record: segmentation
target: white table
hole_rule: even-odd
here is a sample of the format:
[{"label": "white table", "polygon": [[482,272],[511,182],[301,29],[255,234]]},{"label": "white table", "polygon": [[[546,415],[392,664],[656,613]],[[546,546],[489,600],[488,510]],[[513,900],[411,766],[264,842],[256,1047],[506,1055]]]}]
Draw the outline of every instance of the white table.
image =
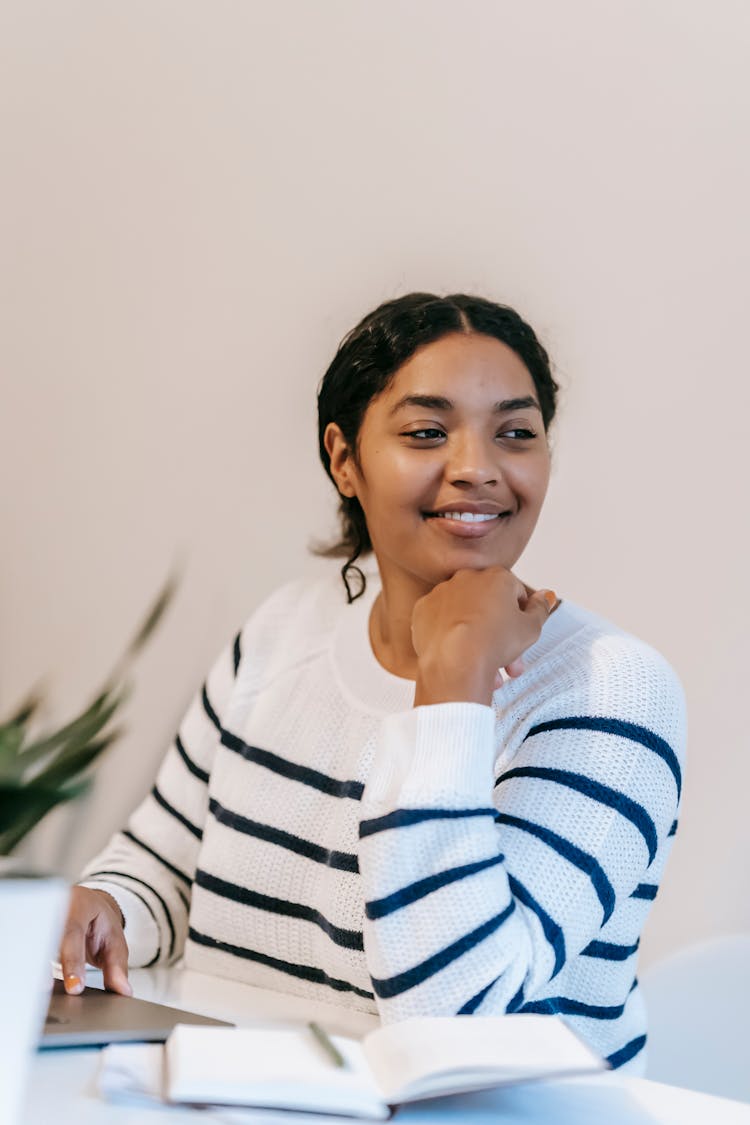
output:
[{"label": "white table", "polygon": [[[463,1098],[442,1099],[398,1110],[396,1120],[404,1125],[455,1125],[459,1120],[484,1125],[651,1125],[750,1125],[750,1106],[643,1080],[608,1076],[529,1085]],[[257,1113],[121,1105],[103,1101],[94,1087],[99,1051],[67,1049],[37,1054],[21,1125],[214,1125],[262,1120]],[[376,1026],[376,1018],[323,1003],[316,1004],[179,969],[131,970],[131,981],[136,996],[246,1025],[274,1022],[293,1024],[314,1018],[330,1031],[359,1036]],[[99,974],[89,973],[89,983],[100,984]],[[342,1119],[320,1118],[320,1123],[340,1123]]]}]

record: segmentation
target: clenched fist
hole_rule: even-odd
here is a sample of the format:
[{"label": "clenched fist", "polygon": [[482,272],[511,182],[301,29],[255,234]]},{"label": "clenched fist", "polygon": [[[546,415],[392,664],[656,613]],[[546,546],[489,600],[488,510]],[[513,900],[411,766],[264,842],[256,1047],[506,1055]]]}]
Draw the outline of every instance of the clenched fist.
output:
[{"label": "clenched fist", "polygon": [[556,595],[547,589],[529,594],[525,586],[507,569],[498,566],[479,570],[460,570],[416,602],[412,616],[412,640],[419,662],[414,706],[464,700],[490,705],[499,669],[505,667],[512,676],[522,671],[521,656],[539,638],[543,625],[558,602]]}]

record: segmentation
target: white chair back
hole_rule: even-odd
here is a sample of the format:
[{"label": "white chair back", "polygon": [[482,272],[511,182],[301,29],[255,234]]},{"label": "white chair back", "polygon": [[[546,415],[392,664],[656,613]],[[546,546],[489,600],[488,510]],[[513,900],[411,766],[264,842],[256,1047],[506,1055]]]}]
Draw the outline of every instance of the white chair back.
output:
[{"label": "white chair back", "polygon": [[640,978],[648,1009],[649,1027],[646,1077],[695,1090],[750,1102],[750,934],[739,934],[709,940],[680,950],[645,971]]}]

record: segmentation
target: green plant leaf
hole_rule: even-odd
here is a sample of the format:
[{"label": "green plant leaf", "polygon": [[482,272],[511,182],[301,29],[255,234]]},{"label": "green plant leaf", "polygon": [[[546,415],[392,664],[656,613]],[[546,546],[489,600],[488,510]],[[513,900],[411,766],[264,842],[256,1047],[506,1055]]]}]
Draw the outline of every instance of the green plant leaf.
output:
[{"label": "green plant leaf", "polygon": [[12,715],[8,721],[9,724],[24,727],[37,712],[42,702],[42,697],[40,691],[34,690],[19,706],[18,710]]},{"label": "green plant leaf", "polygon": [[179,577],[176,571],[170,575],[136,630],[135,634],[127,646],[122,656],[115,666],[107,682],[106,690],[111,690],[113,686],[123,680],[130,666],[150,638],[173,598],[179,583]]},{"label": "green plant leaf", "polygon": [[121,736],[123,728],[116,728],[100,739],[67,748],[64,755],[59,757],[43,769],[35,778],[35,784],[45,788],[58,787],[78,777],[98,756]]},{"label": "green plant leaf", "polygon": [[39,690],[30,694],[8,721],[0,723],[0,855],[8,854],[20,841],[55,806],[81,795],[89,786],[90,778],[82,777],[100,755],[121,736],[123,728],[106,729],[129,695],[127,673],[133,661],[150,638],[174,596],[179,581],[174,572],[167,580],[141,622],[110,677],[91,703],[65,725],[26,744],[29,723],[37,713],[41,700]]},{"label": "green plant leaf", "polygon": [[18,776],[28,773],[30,767],[39,764],[46,757],[56,753],[56,763],[64,763],[70,755],[75,755],[77,749],[100,733],[126,698],[127,692],[122,687],[118,695],[113,691],[103,693],[83,712],[59,730],[30,744],[17,757]]},{"label": "green plant leaf", "polygon": [[169,577],[142,621],[126,650],[126,657],[131,658],[138,654],[151,636],[172,600],[175,594],[179,580],[177,574],[173,573]]},{"label": "green plant leaf", "polygon": [[57,805],[80,796],[88,787],[90,781],[86,780],[63,788],[50,788],[32,785],[16,786],[0,784],[0,855],[7,855],[42,818]]},{"label": "green plant leaf", "polygon": [[0,779],[14,776],[16,764],[22,747],[24,735],[23,727],[11,721],[0,726]]}]

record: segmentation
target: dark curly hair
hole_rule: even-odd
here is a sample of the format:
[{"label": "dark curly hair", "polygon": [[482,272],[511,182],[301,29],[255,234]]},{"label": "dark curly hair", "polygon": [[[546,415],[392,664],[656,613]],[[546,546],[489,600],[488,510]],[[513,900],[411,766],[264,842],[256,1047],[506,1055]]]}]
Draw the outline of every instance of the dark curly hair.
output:
[{"label": "dark curly hair", "polygon": [[[369,403],[385,390],[399,368],[423,346],[452,333],[475,333],[493,337],[511,348],[523,361],[535,384],[546,432],[555,415],[558,386],[553,377],[548,355],[532,329],[512,308],[475,296],[458,294],[442,297],[427,293],[412,293],[381,304],[345,336],[318,389],[319,448],[321,461],[331,480],[330,459],[323,440],[328,423],[337,422],[356,462],[360,428]],[[355,561],[373,550],[363,510],[357,498],[340,495],[341,539],[330,546],[316,549],[316,554],[347,559],[341,569],[350,604],[365,591],[365,577]],[[355,577],[358,588],[353,592],[349,576]]]}]

